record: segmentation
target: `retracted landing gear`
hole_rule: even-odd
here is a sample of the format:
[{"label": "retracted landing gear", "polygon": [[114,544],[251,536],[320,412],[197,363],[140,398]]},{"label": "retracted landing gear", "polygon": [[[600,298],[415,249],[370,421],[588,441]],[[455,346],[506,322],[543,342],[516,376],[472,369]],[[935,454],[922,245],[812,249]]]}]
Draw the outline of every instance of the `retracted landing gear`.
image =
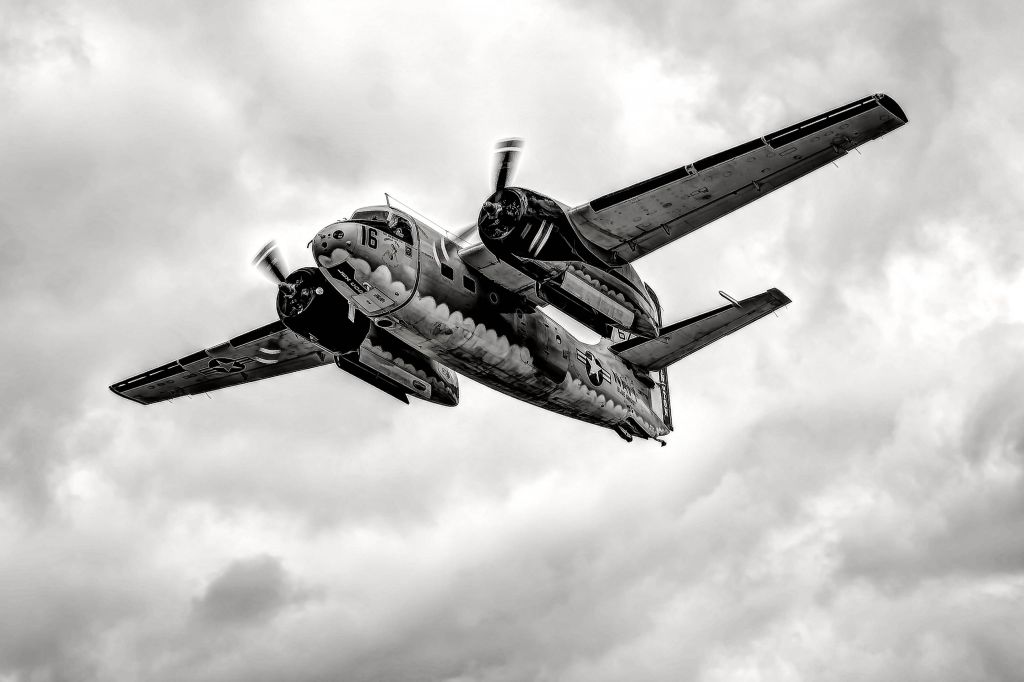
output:
[{"label": "retracted landing gear", "polygon": [[627,442],[633,442],[633,435],[626,431],[623,425],[619,424],[614,427],[615,432],[624,440]]}]

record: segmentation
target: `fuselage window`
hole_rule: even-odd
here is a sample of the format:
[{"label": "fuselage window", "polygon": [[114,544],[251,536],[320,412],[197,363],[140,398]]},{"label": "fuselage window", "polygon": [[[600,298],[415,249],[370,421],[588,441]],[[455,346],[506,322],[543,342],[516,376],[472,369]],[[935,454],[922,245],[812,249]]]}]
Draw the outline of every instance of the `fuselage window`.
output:
[{"label": "fuselage window", "polygon": [[442,263],[440,267],[442,275],[449,280],[453,280],[454,276],[454,272],[452,267],[447,264]]},{"label": "fuselage window", "polygon": [[466,289],[471,292],[476,292],[476,282],[471,278],[467,276],[463,276],[463,284]]}]

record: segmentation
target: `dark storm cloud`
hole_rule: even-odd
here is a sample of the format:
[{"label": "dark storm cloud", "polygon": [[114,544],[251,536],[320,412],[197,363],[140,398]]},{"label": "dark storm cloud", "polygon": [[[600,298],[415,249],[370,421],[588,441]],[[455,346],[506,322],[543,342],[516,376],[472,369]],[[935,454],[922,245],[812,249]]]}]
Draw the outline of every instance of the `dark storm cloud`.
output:
[{"label": "dark storm cloud", "polygon": [[[0,299],[10,331],[4,341],[0,569],[0,675],[62,679],[723,679],[1011,679],[1022,663],[1009,633],[1021,627],[1020,334],[1020,182],[1020,20],[1014,7],[834,2],[785,8],[747,2],[718,7],[524,4],[514,11],[482,5],[361,7],[235,3],[7,4],[0,27]],[[107,383],[267,322],[273,290],[248,269],[248,257],[274,235],[296,267],[315,228],[391,190],[451,225],[470,220],[487,190],[490,141],[514,133],[529,138],[520,181],[573,204],[873,91],[887,91],[907,109],[912,125],[641,262],[674,320],[706,308],[716,289],[782,287],[796,304],[672,369],[677,431],[667,449],[624,448],[610,435],[505,399],[467,381],[457,410],[401,405],[328,368],[147,409],[112,398]]]},{"label": "dark storm cloud", "polygon": [[234,561],[212,580],[192,607],[199,620],[215,625],[254,624],[270,618],[289,605],[301,603],[307,596],[295,587],[278,558],[264,555]]}]

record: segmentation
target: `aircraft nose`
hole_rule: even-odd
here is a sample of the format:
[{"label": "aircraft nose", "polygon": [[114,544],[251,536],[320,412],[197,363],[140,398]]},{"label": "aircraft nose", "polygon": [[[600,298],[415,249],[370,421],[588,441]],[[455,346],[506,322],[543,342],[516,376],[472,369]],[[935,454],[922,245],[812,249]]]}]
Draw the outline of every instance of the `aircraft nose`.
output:
[{"label": "aircraft nose", "polygon": [[312,249],[316,264],[326,267],[331,267],[339,264],[348,258],[354,237],[354,230],[351,225],[336,223],[324,228],[313,238]]}]

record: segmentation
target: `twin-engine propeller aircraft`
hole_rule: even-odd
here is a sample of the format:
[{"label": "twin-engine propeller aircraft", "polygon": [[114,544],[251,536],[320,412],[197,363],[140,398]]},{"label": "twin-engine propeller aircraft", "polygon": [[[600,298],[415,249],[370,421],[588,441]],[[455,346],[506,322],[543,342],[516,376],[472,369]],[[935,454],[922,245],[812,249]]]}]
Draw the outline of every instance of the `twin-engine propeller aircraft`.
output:
[{"label": "twin-engine propeller aircraft", "polygon": [[[632,267],[635,260],[907,123],[906,115],[892,98],[878,93],[574,207],[525,188],[509,186],[522,148],[519,140],[502,141],[497,149],[495,190],[481,208],[476,224],[454,236],[388,204],[364,208],[318,231],[310,242],[315,266],[288,272],[276,247],[269,243],[253,261],[277,283],[277,321],[110,386],[119,395],[145,405],[332,363],[405,403],[410,395],[448,407],[458,404],[457,372],[505,394],[558,413],[615,430],[623,439],[659,439],[673,429],[666,367],[791,302],[778,288],[739,301],[724,295],[729,304],[666,326],[657,296]],[[543,311],[550,304],[602,335],[597,344],[583,343]],[[480,242],[466,241],[476,231]]]}]

